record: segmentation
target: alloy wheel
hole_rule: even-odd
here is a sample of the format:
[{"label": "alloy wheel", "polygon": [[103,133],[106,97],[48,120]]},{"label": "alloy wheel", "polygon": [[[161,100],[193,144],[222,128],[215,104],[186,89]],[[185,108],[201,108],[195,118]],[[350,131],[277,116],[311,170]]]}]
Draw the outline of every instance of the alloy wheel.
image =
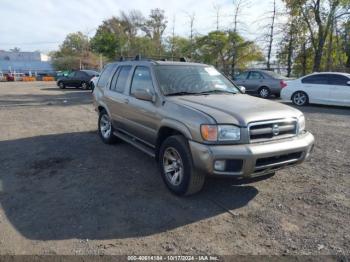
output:
[{"label": "alloy wheel", "polygon": [[293,96],[293,100],[294,104],[298,105],[299,106],[305,105],[307,101],[307,97],[305,93],[299,92],[297,93]]},{"label": "alloy wheel", "polygon": [[172,147],[168,147],[164,152],[163,159],[163,168],[166,178],[170,184],[174,186],[178,186],[182,181],[184,174],[184,169],[183,162],[179,153],[176,149]]},{"label": "alloy wheel", "polygon": [[111,135],[112,130],[112,126],[109,118],[107,114],[105,114],[101,117],[100,124],[100,128],[102,136],[106,139],[108,139]]},{"label": "alloy wheel", "polygon": [[269,91],[268,89],[264,88],[262,88],[259,93],[260,95],[260,97],[265,98],[267,98],[268,97],[270,92]]}]

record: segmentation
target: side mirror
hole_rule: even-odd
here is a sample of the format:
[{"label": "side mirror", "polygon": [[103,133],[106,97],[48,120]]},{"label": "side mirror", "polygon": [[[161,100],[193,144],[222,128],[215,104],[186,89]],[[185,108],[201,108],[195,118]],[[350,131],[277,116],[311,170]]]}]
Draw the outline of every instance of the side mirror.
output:
[{"label": "side mirror", "polygon": [[348,81],[347,84],[348,85],[350,86],[350,81]]},{"label": "side mirror", "polygon": [[148,89],[136,89],[133,93],[134,97],[140,100],[149,101],[154,102],[155,98],[154,94]]},{"label": "side mirror", "polygon": [[240,91],[244,94],[245,92],[246,94],[246,88],[243,86],[239,86]]}]

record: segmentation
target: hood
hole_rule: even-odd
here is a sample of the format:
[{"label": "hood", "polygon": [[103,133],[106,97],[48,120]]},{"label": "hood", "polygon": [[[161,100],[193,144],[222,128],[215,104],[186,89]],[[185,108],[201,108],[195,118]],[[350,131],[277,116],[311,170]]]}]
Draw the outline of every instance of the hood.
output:
[{"label": "hood", "polygon": [[203,112],[215,119],[217,123],[224,124],[233,124],[241,126],[245,126],[250,122],[270,120],[295,117],[298,117],[303,114],[298,110],[289,106],[280,103],[243,94],[237,94],[233,95],[229,94],[210,94],[212,95],[190,96],[180,96],[168,97],[168,99],[178,104],[181,104]]}]

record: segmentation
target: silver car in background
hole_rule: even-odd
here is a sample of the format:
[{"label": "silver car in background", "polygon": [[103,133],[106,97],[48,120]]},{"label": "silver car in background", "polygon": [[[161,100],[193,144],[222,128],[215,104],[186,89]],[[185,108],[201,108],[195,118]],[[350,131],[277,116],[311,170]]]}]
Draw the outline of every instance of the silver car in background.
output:
[{"label": "silver car in background", "polygon": [[242,73],[234,78],[234,83],[239,86],[243,86],[246,88],[246,92],[256,94],[263,98],[268,98],[272,95],[277,96],[275,97],[280,97],[280,93],[283,87],[285,87],[287,78],[270,71],[262,70],[250,70]]}]

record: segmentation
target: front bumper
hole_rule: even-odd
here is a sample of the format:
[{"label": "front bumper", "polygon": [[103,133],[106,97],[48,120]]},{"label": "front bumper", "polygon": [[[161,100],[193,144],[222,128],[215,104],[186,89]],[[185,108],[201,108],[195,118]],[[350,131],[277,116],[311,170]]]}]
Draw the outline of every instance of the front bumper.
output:
[{"label": "front bumper", "polygon": [[[290,165],[299,164],[309,157],[314,145],[314,137],[311,133],[308,132],[290,139],[279,140],[271,142],[239,145],[207,145],[191,141],[189,142],[193,161],[196,168],[201,172],[211,175],[222,175],[244,177],[252,177],[267,174]],[[214,164],[216,160],[226,160],[227,163],[231,163],[231,170],[220,171],[214,170]]]}]

